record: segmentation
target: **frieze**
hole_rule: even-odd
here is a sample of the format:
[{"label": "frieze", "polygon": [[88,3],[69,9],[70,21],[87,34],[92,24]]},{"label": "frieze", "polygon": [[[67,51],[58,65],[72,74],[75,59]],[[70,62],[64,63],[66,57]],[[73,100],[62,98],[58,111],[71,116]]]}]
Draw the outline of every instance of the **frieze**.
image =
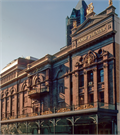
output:
[{"label": "frieze", "polygon": [[84,41],[88,40],[93,37],[107,30],[106,24],[105,26],[95,31],[90,34],[88,34],[88,35],[81,38],[77,40],[77,44],[78,44]]}]

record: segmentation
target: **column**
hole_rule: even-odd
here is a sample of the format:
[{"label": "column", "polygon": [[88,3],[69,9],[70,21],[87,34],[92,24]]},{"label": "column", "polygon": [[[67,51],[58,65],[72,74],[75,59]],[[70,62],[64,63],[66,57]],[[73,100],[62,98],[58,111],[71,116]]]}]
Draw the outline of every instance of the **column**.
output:
[{"label": "column", "polygon": [[87,76],[87,72],[88,71],[84,70],[84,104],[87,104],[88,102],[88,83]]},{"label": "column", "polygon": [[94,89],[94,107],[97,107],[98,95],[97,82],[97,67],[93,69],[93,75]]},{"label": "column", "polygon": [[26,120],[26,135],[28,132],[28,122]]},{"label": "column", "polygon": [[96,134],[98,135],[98,114],[96,114]]},{"label": "column", "polygon": [[74,115],[72,118],[72,134],[74,134]]},{"label": "column", "polygon": [[55,128],[56,123],[55,125],[56,121],[54,117],[53,122],[54,133],[55,135],[55,130],[56,126]]},{"label": "column", "polygon": [[40,126],[40,120],[38,120],[38,134],[40,134],[40,128],[41,124]]},{"label": "column", "polygon": [[104,103],[109,103],[109,99],[108,90],[108,63],[106,62],[103,63],[104,73],[104,89],[105,87],[104,92]]}]

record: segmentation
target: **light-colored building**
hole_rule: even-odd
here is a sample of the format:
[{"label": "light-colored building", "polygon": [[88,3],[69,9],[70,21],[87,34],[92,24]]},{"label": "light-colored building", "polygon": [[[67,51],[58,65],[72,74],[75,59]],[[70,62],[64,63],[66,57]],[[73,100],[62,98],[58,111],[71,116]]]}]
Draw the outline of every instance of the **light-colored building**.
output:
[{"label": "light-colored building", "polygon": [[77,21],[74,19],[71,37],[72,39],[72,44],[61,49],[60,51],[53,55],[47,55],[40,59],[36,59],[32,57],[22,58],[18,58],[6,66],[1,72],[1,102],[0,100],[1,108],[1,133],[8,134],[21,134],[25,133],[34,134],[43,134],[47,133],[54,134],[115,134],[120,133],[119,129],[120,125],[120,86],[119,88],[120,80],[120,38],[120,19],[115,12],[115,8],[110,2],[109,5],[104,11],[97,15],[94,14],[92,2],[88,7],[87,11],[86,20],[81,25],[77,26]]}]

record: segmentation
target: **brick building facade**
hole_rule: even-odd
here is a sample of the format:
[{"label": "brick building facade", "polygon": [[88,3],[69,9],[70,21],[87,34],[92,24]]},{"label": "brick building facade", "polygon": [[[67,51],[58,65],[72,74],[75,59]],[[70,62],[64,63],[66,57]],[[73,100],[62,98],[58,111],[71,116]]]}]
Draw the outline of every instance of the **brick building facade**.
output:
[{"label": "brick building facade", "polygon": [[120,132],[118,127],[120,126],[119,113],[120,96],[119,89],[120,74],[119,69],[119,55],[120,49],[119,30],[120,20],[115,13],[115,8],[113,5],[109,5],[109,7],[96,16],[93,10],[87,12],[86,20],[80,25],[78,27],[74,19],[71,37],[72,37],[72,44],[61,49],[60,51],[53,55],[48,54],[44,57],[38,60],[31,58],[18,58],[4,68],[1,72],[1,98],[0,102],[1,108],[1,133],[7,134],[8,133],[16,133],[21,134],[25,133],[36,134],[43,134],[47,133],[54,134],[62,134],[60,133],[69,134],[115,134]]}]

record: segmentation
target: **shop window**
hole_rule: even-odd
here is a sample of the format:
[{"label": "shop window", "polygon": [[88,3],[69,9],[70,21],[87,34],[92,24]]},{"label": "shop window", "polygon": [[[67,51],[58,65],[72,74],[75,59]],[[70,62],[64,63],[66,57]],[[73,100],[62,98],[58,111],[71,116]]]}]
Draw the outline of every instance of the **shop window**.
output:
[{"label": "shop window", "polygon": [[104,70],[103,69],[99,69],[98,72],[98,82],[104,82]]},{"label": "shop window", "polygon": [[89,71],[88,74],[88,82],[93,82],[93,71]]},{"label": "shop window", "polygon": [[80,105],[83,105],[84,103],[84,95],[80,95]]},{"label": "shop window", "polygon": [[84,85],[84,75],[80,75],[79,87],[83,87]]}]

